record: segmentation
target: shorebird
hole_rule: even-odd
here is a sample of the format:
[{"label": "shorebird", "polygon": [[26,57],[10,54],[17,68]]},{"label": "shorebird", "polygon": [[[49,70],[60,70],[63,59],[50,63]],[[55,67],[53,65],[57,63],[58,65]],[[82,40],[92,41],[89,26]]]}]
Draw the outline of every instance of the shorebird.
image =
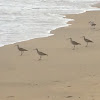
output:
[{"label": "shorebird", "polygon": [[39,60],[41,60],[42,56],[48,56],[48,55],[40,51],[39,51],[37,48],[32,50],[36,50],[39,56],[40,56]]},{"label": "shorebird", "polygon": [[88,43],[92,43],[94,42],[90,40],[85,38],[85,36],[81,36],[83,37],[85,42],[87,43],[86,48],[88,45]]},{"label": "shorebird", "polygon": [[94,30],[96,25],[93,21],[88,22],[90,23],[91,27],[93,27]]},{"label": "shorebird", "polygon": [[20,55],[21,57],[24,52],[25,51],[29,51],[23,48],[20,48],[19,45],[16,45],[19,51],[21,51],[21,55]]},{"label": "shorebird", "polygon": [[73,50],[75,50],[75,46],[77,45],[81,45],[81,44],[77,42],[72,40],[72,38],[67,38],[71,40],[70,41],[74,46]]}]

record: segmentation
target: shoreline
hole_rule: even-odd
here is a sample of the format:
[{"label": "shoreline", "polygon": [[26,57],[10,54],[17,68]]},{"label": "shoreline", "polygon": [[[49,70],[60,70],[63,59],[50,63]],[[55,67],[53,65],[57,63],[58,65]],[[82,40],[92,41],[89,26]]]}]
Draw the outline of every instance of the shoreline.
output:
[{"label": "shoreline", "polygon": [[[3,46],[0,47],[0,48],[5,46],[12,45],[18,43],[29,41],[33,40],[34,39],[49,38],[47,37],[55,35],[51,33],[53,31],[60,28],[65,27],[69,27],[71,25],[70,22],[71,21],[73,21],[75,20],[71,18],[67,18],[67,16],[68,15],[70,15],[74,15],[72,14],[67,14],[67,15],[61,15],[63,16],[61,17],[66,18],[66,20],[70,20],[66,22],[65,21],[65,25],[58,27],[49,31],[48,30],[49,36],[42,37],[33,38],[33,39],[24,40],[17,42],[9,44],[7,44]],[[100,8],[99,5],[99,3],[96,4],[92,6],[91,4],[91,7],[95,7]],[[90,11],[89,10],[79,13],[77,14],[82,14],[88,11]],[[90,10],[91,11],[99,11],[97,10]],[[75,15],[77,15],[76,13]],[[97,6],[96,7],[96,5],[97,5]]]},{"label": "shoreline", "polygon": [[[99,96],[100,90],[100,62],[99,64],[100,54],[100,23],[99,21],[100,11],[90,11],[80,14],[75,14],[67,15],[68,19],[69,18],[75,19],[75,21],[70,21],[69,24],[73,24],[68,27],[64,27],[51,31],[55,35],[44,38],[34,39],[27,41],[5,46],[0,48],[0,92],[3,94],[0,94],[0,99],[5,100],[11,99],[22,100],[34,100],[32,99],[39,100],[61,100],[61,99],[65,100],[68,98],[78,100],[81,98],[81,100],[93,100],[91,99],[99,100],[100,98],[100,94]],[[38,61],[39,57],[39,55],[32,49],[34,49],[37,48],[41,51],[47,54],[48,54],[48,56],[44,56],[41,61]],[[67,38],[71,38],[70,37],[74,40],[80,43],[81,43],[81,45],[76,47],[76,50],[72,50],[73,46]],[[86,44],[82,38],[79,38],[84,35],[95,43],[93,43],[89,44],[89,47],[85,47]],[[14,45],[19,44],[19,46],[29,50],[29,51],[24,53],[23,56],[20,56],[20,50],[19,52],[16,46]],[[94,21],[97,25],[95,30],[90,28],[89,22],[90,20]]]}]

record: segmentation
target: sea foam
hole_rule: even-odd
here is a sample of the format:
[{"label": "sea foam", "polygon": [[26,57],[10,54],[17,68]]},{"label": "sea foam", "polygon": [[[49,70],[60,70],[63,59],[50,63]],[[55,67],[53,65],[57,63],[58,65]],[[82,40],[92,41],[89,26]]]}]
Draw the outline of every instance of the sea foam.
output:
[{"label": "sea foam", "polygon": [[64,15],[69,14],[75,14],[82,13],[86,11],[93,10],[99,10],[99,8],[91,7],[92,4],[97,3],[100,1],[100,0],[0,0],[0,46],[2,46],[15,43],[32,39],[37,38],[47,37],[52,35],[54,34],[50,34],[50,31],[60,27],[68,26],[68,24],[65,24],[69,21],[73,19],[68,19],[64,18]]}]

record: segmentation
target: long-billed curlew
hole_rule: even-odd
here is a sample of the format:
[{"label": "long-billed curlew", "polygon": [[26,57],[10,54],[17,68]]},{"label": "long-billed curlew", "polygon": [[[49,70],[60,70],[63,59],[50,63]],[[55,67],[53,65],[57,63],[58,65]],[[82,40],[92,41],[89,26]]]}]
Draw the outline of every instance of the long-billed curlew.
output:
[{"label": "long-billed curlew", "polygon": [[90,21],[89,24],[90,22],[91,28],[92,26],[94,30],[96,25],[94,22]]},{"label": "long-billed curlew", "polygon": [[37,48],[32,50],[36,50],[38,54],[39,55],[40,55],[39,61],[40,59],[41,61],[42,56],[48,56],[48,55],[40,51],[39,51]]},{"label": "long-billed curlew", "polygon": [[19,51],[21,51],[21,55],[20,55],[21,57],[24,52],[25,51],[29,51],[23,48],[20,48],[19,45],[16,45]]},{"label": "long-billed curlew", "polygon": [[86,48],[88,45],[88,43],[92,43],[94,42],[90,40],[85,38],[85,36],[81,36],[83,37],[85,42],[87,43]]},{"label": "long-billed curlew", "polygon": [[77,45],[81,45],[81,44],[77,42],[72,40],[72,38],[67,38],[71,40],[70,41],[74,46],[73,50],[75,50],[75,46]]}]

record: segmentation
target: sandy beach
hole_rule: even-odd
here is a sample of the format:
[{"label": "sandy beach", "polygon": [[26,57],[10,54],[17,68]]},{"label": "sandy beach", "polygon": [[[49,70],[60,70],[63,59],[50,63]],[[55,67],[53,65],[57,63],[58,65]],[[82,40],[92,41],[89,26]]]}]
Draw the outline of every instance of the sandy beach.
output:
[{"label": "sandy beach", "polygon": [[[74,21],[69,22],[69,24],[73,24],[68,27],[64,27],[51,31],[51,33],[55,35],[45,38],[35,39],[2,47],[0,49],[0,100],[100,100],[100,46],[100,11],[91,11],[80,14],[76,14],[68,15],[65,17],[70,18],[76,20]],[[38,61],[39,57],[40,57],[34,49],[37,48],[41,51],[49,55],[48,56],[44,56],[43,55],[42,60]],[[76,50],[72,50],[73,46],[67,38],[71,38],[75,41],[79,42],[81,45],[76,46]],[[28,50],[29,51],[25,52],[21,57],[20,55],[21,51],[20,53],[15,45],[19,45],[19,46]],[[86,46],[86,42],[80,37],[85,36],[87,36],[85,37],[93,41],[95,43],[89,43],[88,47],[84,47]],[[95,29],[91,28],[90,24],[87,22],[92,21],[96,22],[96,27]]]}]

